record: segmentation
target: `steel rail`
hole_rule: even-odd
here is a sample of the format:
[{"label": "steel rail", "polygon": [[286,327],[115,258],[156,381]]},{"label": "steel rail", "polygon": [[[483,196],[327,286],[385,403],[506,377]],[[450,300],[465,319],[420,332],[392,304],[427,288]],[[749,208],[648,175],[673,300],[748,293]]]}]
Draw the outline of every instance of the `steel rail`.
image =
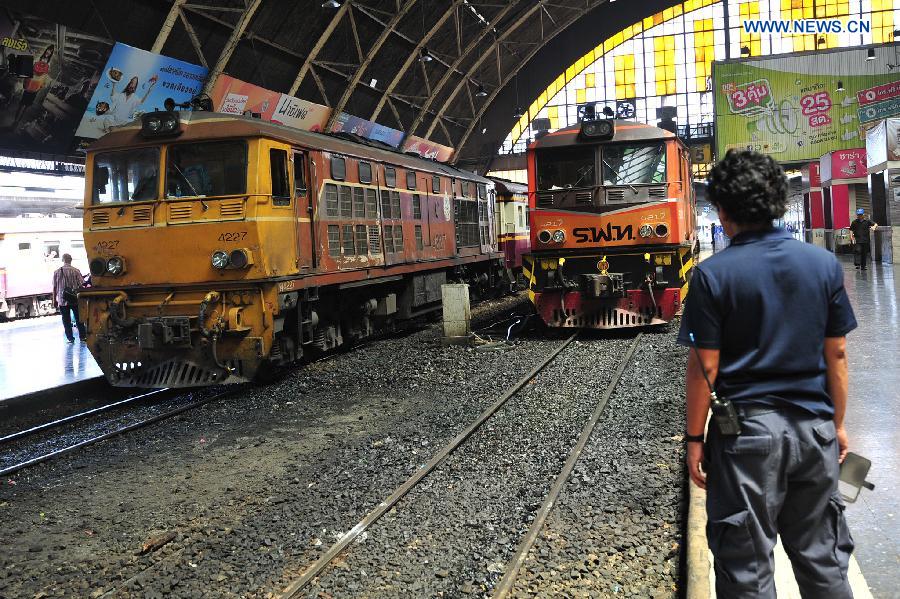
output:
[{"label": "steel rail", "polygon": [[109,404],[39,425],[0,437],[0,443],[4,443],[27,436],[34,433],[52,428],[96,414],[133,402],[138,401],[157,394],[172,390],[168,388],[163,388],[144,394],[131,397]]},{"label": "steel rail", "polygon": [[292,583],[278,595],[278,599],[292,599],[317,576],[361,534],[370,526],[391,509],[414,487],[429,474],[492,416],[512,397],[557,357],[577,336],[577,331],[561,344],[543,361],[510,388],[495,402],[480,414],[478,418],[436,454],[422,467],[401,485],[387,498],[372,510],[349,531],[342,536],[326,553],[310,566]]},{"label": "steel rail", "polygon": [[545,524],[547,518],[555,506],[560,492],[570,476],[584,448],[588,442],[608,402],[616,388],[644,333],[639,333],[630,346],[614,374],[603,395],[596,405],[591,417],[585,425],[565,464],[555,480],[537,513],[528,531],[521,541],[500,582],[494,589],[491,599],[505,599],[512,590],[520,570]]},{"label": "steel rail", "polygon": [[27,467],[35,465],[93,444],[161,421],[198,407],[223,398],[234,393],[232,389],[161,414],[148,419],[131,424],[63,448],[0,470],[0,476],[11,474]]}]

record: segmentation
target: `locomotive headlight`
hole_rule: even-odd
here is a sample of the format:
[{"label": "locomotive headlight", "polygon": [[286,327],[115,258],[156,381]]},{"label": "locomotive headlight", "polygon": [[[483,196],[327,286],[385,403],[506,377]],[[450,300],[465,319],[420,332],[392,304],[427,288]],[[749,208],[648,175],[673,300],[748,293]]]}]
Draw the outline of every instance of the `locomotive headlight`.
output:
[{"label": "locomotive headlight", "polygon": [[639,231],[639,235],[644,238],[649,237],[653,235],[653,227],[648,224],[645,224],[640,227]]},{"label": "locomotive headlight", "polygon": [[250,252],[246,249],[236,249],[231,252],[229,256],[228,261],[232,267],[240,269],[247,267],[252,263]]},{"label": "locomotive headlight", "polygon": [[104,276],[107,272],[107,261],[104,259],[99,257],[91,260],[89,266],[90,271],[93,276]]},{"label": "locomotive headlight", "polygon": [[151,133],[155,133],[159,131],[161,127],[162,123],[159,118],[154,117],[147,119],[145,124],[147,131]]},{"label": "locomotive headlight", "polygon": [[553,242],[558,243],[563,243],[565,240],[565,235],[564,231],[560,230],[553,231],[552,238]]},{"label": "locomotive headlight", "polygon": [[125,271],[125,264],[124,259],[118,256],[116,256],[109,259],[106,264],[106,269],[107,273],[113,276],[117,276],[123,274]]},{"label": "locomotive headlight", "polygon": [[225,269],[229,264],[229,256],[227,252],[220,250],[216,250],[212,255],[211,262],[214,268],[221,269]]},{"label": "locomotive headlight", "polygon": [[658,223],[655,228],[655,232],[658,237],[665,237],[669,234],[669,230],[668,226],[664,223]]},{"label": "locomotive headlight", "polygon": [[539,232],[537,237],[539,242],[544,243],[544,244],[549,243],[552,239],[552,235],[550,231],[546,230],[543,230]]}]

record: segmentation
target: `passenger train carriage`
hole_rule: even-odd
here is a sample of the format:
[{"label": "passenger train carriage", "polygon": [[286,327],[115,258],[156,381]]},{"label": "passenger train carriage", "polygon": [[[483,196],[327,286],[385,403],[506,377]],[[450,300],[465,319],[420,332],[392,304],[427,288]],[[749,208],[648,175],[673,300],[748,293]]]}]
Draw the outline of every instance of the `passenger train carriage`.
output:
[{"label": "passenger train carriage", "polygon": [[270,367],[358,340],[440,307],[441,283],[464,280],[482,290],[506,284],[494,226],[492,181],[445,165],[345,139],[297,130],[253,118],[201,112],[144,114],[142,120],[111,132],[90,146],[86,161],[85,240],[94,287],[79,294],[81,315],[88,328],[88,345],[110,382],[118,386],[172,387],[246,381]]},{"label": "passenger train carriage", "polygon": [[62,254],[72,254],[74,266],[87,274],[87,261],[83,244],[80,219],[72,218],[67,214],[50,215],[37,213],[29,213],[15,218],[0,218],[0,321],[48,315],[57,312],[52,297],[54,271],[62,265]]},{"label": "passenger train carriage", "polygon": [[518,277],[521,273],[523,255],[527,254],[530,246],[530,237],[528,231],[528,204],[527,185],[492,177],[496,192],[496,220],[498,243],[505,256],[505,266]]},{"label": "passenger train carriage", "polygon": [[529,282],[529,295],[541,319],[549,326],[605,329],[662,324],[669,321],[681,310],[694,260],[695,230],[694,199],[688,150],[672,132],[650,126],[626,121],[590,121],[545,135],[527,149],[532,253],[525,259],[524,270]]}]

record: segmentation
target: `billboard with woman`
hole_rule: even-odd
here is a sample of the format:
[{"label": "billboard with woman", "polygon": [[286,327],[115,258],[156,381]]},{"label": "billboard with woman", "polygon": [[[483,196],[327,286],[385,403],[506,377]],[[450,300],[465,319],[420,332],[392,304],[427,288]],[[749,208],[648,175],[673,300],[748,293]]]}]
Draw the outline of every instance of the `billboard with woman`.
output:
[{"label": "billboard with woman", "polygon": [[93,93],[76,134],[78,138],[97,139],[114,127],[123,125],[137,118],[144,113],[163,109],[165,100],[171,97],[177,104],[188,101],[200,92],[208,72],[207,68],[149,52],[117,42],[100,76],[100,81]]},{"label": "billboard with woman", "polygon": [[24,75],[4,70],[0,76],[0,148],[57,154],[71,154],[73,135],[99,79],[101,69],[112,49],[112,42],[106,42],[61,25],[0,8],[0,62],[8,67],[13,64],[32,63],[31,73]]}]

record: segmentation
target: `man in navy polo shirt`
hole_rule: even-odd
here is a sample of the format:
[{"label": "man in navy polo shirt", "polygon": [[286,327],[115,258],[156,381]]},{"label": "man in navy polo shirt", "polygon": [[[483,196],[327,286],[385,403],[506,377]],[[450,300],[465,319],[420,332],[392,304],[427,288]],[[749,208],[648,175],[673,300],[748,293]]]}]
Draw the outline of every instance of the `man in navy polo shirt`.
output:
[{"label": "man in navy polo shirt", "polygon": [[[707,490],[708,542],[713,554],[717,596],[724,598],[774,598],[773,549],[779,533],[804,598],[852,598],[846,574],[853,545],[843,513],[844,505],[837,490],[839,464],[847,453],[848,439],[843,424],[847,395],[847,366],[845,335],[857,326],[844,286],[842,269],[832,253],[793,239],[789,233],[771,224],[785,213],[787,184],[783,171],[771,158],[758,153],[730,151],[709,173],[708,192],[732,245],[695,267],[681,325],[679,343],[698,347],[691,350],[686,375],[687,411],[687,466],[693,482]],[[725,435],[711,419],[705,443],[703,434],[711,399],[704,370],[720,398],[733,402],[740,425],[740,435]]]}]

